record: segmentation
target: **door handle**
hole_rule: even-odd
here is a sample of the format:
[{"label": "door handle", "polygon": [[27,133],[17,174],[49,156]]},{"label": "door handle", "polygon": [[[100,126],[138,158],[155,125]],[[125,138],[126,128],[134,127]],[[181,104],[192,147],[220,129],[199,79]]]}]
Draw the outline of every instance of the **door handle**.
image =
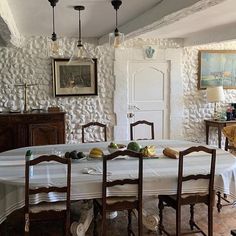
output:
[{"label": "door handle", "polygon": [[135,105],[130,105],[129,104],[128,109],[137,110],[142,110],[140,108]]},{"label": "door handle", "polygon": [[134,113],[127,113],[127,117],[129,118],[133,118],[134,117]]}]

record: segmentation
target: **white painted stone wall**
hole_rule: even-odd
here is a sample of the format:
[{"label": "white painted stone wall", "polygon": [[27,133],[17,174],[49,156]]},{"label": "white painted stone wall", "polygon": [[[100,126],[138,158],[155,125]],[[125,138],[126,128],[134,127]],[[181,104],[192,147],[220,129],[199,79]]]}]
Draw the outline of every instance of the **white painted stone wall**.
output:
[{"label": "white painted stone wall", "polygon": [[[198,50],[236,50],[236,41],[227,42],[214,44],[203,45],[192,47],[185,47],[183,52],[182,77],[183,75],[184,92],[183,96],[184,102],[184,118],[183,125],[184,135],[185,139],[193,141],[204,142],[205,144],[205,128],[204,119],[212,117],[214,108],[214,103],[208,103],[206,99],[206,90],[197,90],[197,83],[198,79],[197,75],[198,71]],[[236,103],[236,90],[230,90],[228,89],[224,91],[226,97],[225,101],[219,104],[218,111],[225,111],[229,103]],[[217,133],[215,129],[211,127],[210,136],[210,144],[217,145]],[[222,144],[225,142],[222,140]]]},{"label": "white painted stone wall", "polygon": [[[14,86],[23,82],[39,84],[28,90],[29,104],[31,108],[42,108],[46,109],[49,106],[59,106],[67,112],[66,119],[67,143],[81,142],[81,125],[90,121],[95,120],[108,124],[108,140],[113,139],[113,130],[117,125],[116,115],[114,112],[114,100],[115,78],[120,90],[119,80],[113,75],[114,63],[114,52],[105,46],[95,46],[91,44],[85,44],[89,49],[94,57],[98,58],[98,96],[74,97],[60,97],[54,98],[52,90],[52,80],[51,59],[47,56],[46,47],[46,38],[42,37],[30,37],[25,40],[22,48],[6,47],[0,48],[0,109],[5,110],[12,108],[23,109],[23,89]],[[204,119],[212,117],[213,109],[213,104],[206,102],[206,91],[197,89],[198,50],[205,49],[221,49],[236,50],[236,41],[191,47],[185,47],[183,51],[183,55],[182,59],[180,58],[181,42],[176,41],[158,40],[144,40],[137,39],[127,42],[127,47],[139,50],[145,45],[155,45],[159,47],[161,52],[165,52],[165,56],[169,58],[177,55],[177,63],[171,65],[177,67],[175,71],[182,69],[182,76],[172,74],[170,78],[176,78],[172,84],[177,86],[171,88],[173,93],[183,106],[184,112],[183,118],[173,110],[170,117],[175,120],[172,129],[179,127],[178,124],[181,124],[183,136],[186,139],[201,142],[205,142],[205,130]],[[236,90],[225,90],[226,101],[219,106],[224,110],[230,102],[236,102]],[[72,40],[64,39],[64,49],[65,57],[69,57],[73,47]],[[210,137],[211,143],[216,144],[217,135],[215,131],[212,131]],[[120,104],[116,100],[115,107]],[[97,133],[95,133],[95,138],[99,138]],[[182,88],[183,86],[183,93],[180,92]],[[170,138],[177,136],[174,135]]]},{"label": "white painted stone wall", "polygon": [[[11,109],[23,109],[23,100],[24,98],[23,89],[15,86],[17,84],[25,83],[39,84],[32,87],[28,90],[29,107],[34,108],[41,108],[46,109],[50,106],[60,106],[63,110],[67,112],[66,119],[66,143],[81,142],[81,125],[91,121],[97,121],[108,124],[108,139],[112,139],[115,116],[113,110],[113,95],[114,89],[113,66],[113,53],[107,46],[95,46],[91,44],[85,44],[93,56],[98,59],[98,96],[87,96],[83,97],[77,96],[69,97],[54,97],[52,87],[52,68],[51,59],[47,56],[46,45],[46,38],[42,37],[31,37],[26,39],[22,48],[9,48],[4,47],[0,48],[0,109],[4,111]],[[66,58],[71,55],[73,44],[72,40],[64,39],[64,46],[63,50]],[[94,135],[96,139],[99,139],[99,134],[95,134],[91,132],[90,135]]]}]

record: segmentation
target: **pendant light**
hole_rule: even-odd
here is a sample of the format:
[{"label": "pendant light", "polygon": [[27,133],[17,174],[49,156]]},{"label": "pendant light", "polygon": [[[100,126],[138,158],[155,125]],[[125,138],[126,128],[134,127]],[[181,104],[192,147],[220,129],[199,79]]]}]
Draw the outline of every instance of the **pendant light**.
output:
[{"label": "pendant light", "polygon": [[74,10],[78,11],[79,13],[79,20],[78,24],[79,28],[78,30],[79,36],[77,44],[69,61],[68,64],[77,64],[79,62],[90,62],[94,63],[94,62],[91,55],[90,54],[86,49],[82,43],[81,23],[81,11],[85,9],[85,7],[80,5],[78,6],[74,6]]},{"label": "pendant light", "polygon": [[116,11],[116,27],[114,31],[114,32],[109,34],[109,43],[111,47],[118,48],[123,48],[124,44],[124,34],[120,32],[119,33],[118,26],[118,10],[122,3],[122,1],[120,0],[112,0],[111,3]]},{"label": "pendant light", "polygon": [[61,46],[62,48],[62,43],[60,39],[58,39],[56,34],[55,31],[55,7],[59,0],[47,0],[49,1],[51,6],[52,6],[53,13],[52,15],[53,17],[52,22],[53,30],[52,37],[47,39],[49,40],[47,41],[48,45],[48,55],[53,57],[56,56],[62,56],[62,51]]}]

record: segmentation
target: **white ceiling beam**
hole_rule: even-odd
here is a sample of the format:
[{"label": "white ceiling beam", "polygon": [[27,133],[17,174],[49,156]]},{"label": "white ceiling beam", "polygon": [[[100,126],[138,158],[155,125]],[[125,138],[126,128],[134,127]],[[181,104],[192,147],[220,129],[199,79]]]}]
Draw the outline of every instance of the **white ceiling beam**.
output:
[{"label": "white ceiling beam", "polygon": [[[216,5],[225,1],[226,0],[174,0],[174,4],[172,0],[165,0],[146,12],[125,24],[119,27],[120,32],[125,33],[126,38],[130,38],[137,37],[145,33],[150,32],[179,20],[192,14],[212,6]],[[103,35],[99,40],[99,44],[107,43],[107,35]]]},{"label": "white ceiling beam", "polygon": [[21,36],[18,30],[11,11],[8,4],[7,0],[1,0],[0,3],[0,46],[5,46],[9,45],[20,46],[21,40]]}]

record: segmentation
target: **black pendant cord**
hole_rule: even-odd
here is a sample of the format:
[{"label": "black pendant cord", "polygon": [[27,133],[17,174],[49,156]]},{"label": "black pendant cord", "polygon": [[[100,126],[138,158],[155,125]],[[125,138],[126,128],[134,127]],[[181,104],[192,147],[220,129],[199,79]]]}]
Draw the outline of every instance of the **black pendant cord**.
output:
[{"label": "black pendant cord", "polygon": [[115,37],[119,36],[118,23],[117,17],[118,19],[117,14],[117,8],[116,10],[116,27],[114,33]]},{"label": "black pendant cord", "polygon": [[116,29],[118,25],[118,12],[116,8]]},{"label": "black pendant cord", "polygon": [[79,37],[77,46],[80,47],[84,46],[82,45],[81,32],[81,22],[80,9],[79,11]]},{"label": "black pendant cord", "polygon": [[116,11],[116,19],[115,17],[116,21],[116,27],[114,33],[115,37],[118,36],[119,36],[118,23],[118,10],[122,3],[122,1],[120,0],[112,0],[111,3]]},{"label": "black pendant cord", "polygon": [[57,40],[57,36],[55,32],[55,15],[54,10],[56,9],[54,9],[59,0],[47,0],[49,1],[53,11],[53,15],[52,13],[53,19],[52,20],[53,24],[52,27],[53,25],[53,29],[52,38],[51,36],[52,41],[56,41]]},{"label": "black pendant cord", "polygon": [[53,28],[52,39],[51,37],[52,41],[56,41],[57,40],[57,36],[55,32],[55,15],[54,6],[52,7],[53,9]]}]

